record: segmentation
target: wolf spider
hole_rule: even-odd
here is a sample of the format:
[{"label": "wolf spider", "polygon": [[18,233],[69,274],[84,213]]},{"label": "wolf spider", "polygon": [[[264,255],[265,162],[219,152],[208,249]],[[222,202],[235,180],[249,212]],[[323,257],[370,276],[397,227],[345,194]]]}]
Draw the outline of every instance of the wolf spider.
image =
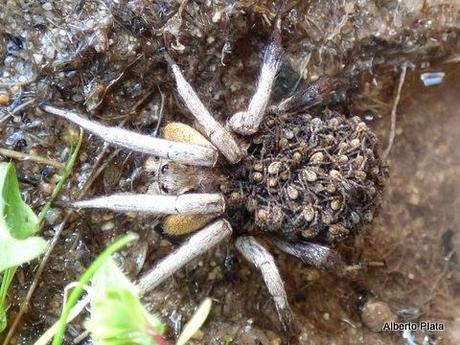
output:
[{"label": "wolf spider", "polygon": [[292,313],[281,277],[272,255],[255,237],[265,237],[281,250],[319,269],[335,270],[343,265],[340,257],[329,245],[355,234],[367,222],[371,221],[383,187],[384,176],[376,137],[359,118],[349,119],[333,111],[325,110],[318,118],[302,111],[293,111],[297,103],[296,95],[267,110],[271,91],[282,60],[280,24],[277,20],[270,43],[265,51],[258,83],[247,110],[233,114],[225,127],[216,121],[201,101],[172,58],[165,51],[165,58],[175,77],[178,93],[198,124],[198,131],[182,123],[170,123],[163,129],[163,138],[157,138],[132,132],[121,128],[108,127],[86,119],[78,114],[47,104],[41,105],[41,109],[71,121],[111,143],[135,151],[159,157],[158,178],[164,193],[150,194],[118,194],[72,203],[76,208],[102,208],[125,212],[144,212],[167,216],[163,224],[165,233],[176,235],[187,235],[197,230],[178,248],[159,262],[138,281],[142,294],[156,287],[189,262],[233,234],[236,247],[243,256],[260,271],[273,301],[284,330],[288,331],[294,328]]}]

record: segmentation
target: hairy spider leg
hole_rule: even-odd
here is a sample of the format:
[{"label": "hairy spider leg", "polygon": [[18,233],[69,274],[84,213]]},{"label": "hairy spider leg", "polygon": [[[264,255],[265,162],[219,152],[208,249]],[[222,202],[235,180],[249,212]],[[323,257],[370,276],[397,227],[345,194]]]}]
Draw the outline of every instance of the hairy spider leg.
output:
[{"label": "hairy spider leg", "polygon": [[293,331],[295,327],[294,324],[292,312],[289,304],[283,282],[273,257],[253,236],[242,236],[237,238],[236,242],[236,246],[243,256],[261,272],[265,283],[271,296],[272,296],[279,318],[285,331]]},{"label": "hairy spider leg", "polygon": [[128,212],[138,212],[162,215],[171,214],[222,214],[225,210],[225,201],[223,196],[218,193],[188,193],[180,195],[135,194],[127,193],[113,195],[75,202],[71,205],[77,208],[86,208],[107,209],[115,211]]},{"label": "hairy spider leg", "polygon": [[64,118],[78,125],[88,131],[100,137],[107,142],[135,151],[145,153],[172,160],[173,161],[189,165],[206,166],[211,167],[216,164],[218,157],[217,151],[212,147],[173,141],[157,138],[116,127],[109,127],[87,119],[75,112],[50,105],[44,104],[40,108],[47,112]]},{"label": "hairy spider leg", "polygon": [[141,277],[138,283],[139,288],[142,295],[152,290],[192,260],[205,253],[223,240],[231,235],[232,229],[227,220],[219,219],[205,227],[187,239],[181,246],[161,260],[149,271]]},{"label": "hairy spider leg", "polygon": [[280,31],[281,21],[278,17],[276,21],[270,44],[266,48],[256,90],[249,104],[247,111],[238,112],[231,117],[229,121],[230,127],[236,132],[242,135],[251,135],[257,132],[262,121],[269,101],[271,92],[276,75],[281,65],[282,55],[281,36]]},{"label": "hairy spider leg", "polygon": [[178,92],[185,104],[200,126],[205,135],[210,141],[226,158],[230,163],[234,164],[241,160],[244,156],[244,153],[231,133],[224,128],[211,114],[201,101],[192,87],[186,80],[179,67],[169,54],[165,52],[165,58],[172,70],[176,81]]}]

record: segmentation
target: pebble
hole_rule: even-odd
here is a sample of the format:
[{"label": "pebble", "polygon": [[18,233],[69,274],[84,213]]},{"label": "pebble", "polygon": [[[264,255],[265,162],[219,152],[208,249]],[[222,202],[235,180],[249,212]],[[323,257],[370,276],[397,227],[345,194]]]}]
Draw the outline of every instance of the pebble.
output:
[{"label": "pebble", "polygon": [[372,299],[366,303],[362,309],[361,314],[361,319],[364,325],[371,330],[375,332],[381,332],[383,327],[386,322],[397,322],[397,317],[391,310],[389,306],[384,302]]}]

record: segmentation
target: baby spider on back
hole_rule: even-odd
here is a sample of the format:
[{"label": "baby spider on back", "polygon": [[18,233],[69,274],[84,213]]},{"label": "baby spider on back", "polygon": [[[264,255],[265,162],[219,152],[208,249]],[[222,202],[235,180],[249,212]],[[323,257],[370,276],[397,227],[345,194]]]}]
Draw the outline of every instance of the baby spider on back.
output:
[{"label": "baby spider on back", "polygon": [[[78,114],[47,104],[42,104],[41,109],[69,120],[113,144],[160,158],[156,176],[163,192],[158,194],[118,194],[73,203],[77,208],[104,208],[117,211],[142,212],[166,215],[163,225],[164,231],[171,235],[193,234],[178,248],[159,262],[138,281],[143,294],[157,286],[179,269],[232,234],[238,251],[260,271],[274,302],[283,328],[288,331],[294,329],[293,318],[282,280],[273,257],[255,237],[265,237],[281,250],[317,268],[332,270],[341,263],[340,257],[328,245],[354,235],[367,223],[371,221],[379,204],[386,174],[379,152],[378,140],[371,130],[358,118],[349,119],[334,111],[324,110],[313,115],[296,109],[297,100],[292,97],[267,110],[271,90],[282,59],[280,20],[277,18],[271,41],[265,52],[257,86],[246,111],[233,114],[225,127],[215,120],[184,77],[179,67],[166,52],[165,57],[176,79],[178,93],[198,124],[198,131],[182,123],[170,123],[163,130],[163,138],[156,138],[119,128],[108,127],[86,119]],[[322,79],[313,87],[321,87]]]}]

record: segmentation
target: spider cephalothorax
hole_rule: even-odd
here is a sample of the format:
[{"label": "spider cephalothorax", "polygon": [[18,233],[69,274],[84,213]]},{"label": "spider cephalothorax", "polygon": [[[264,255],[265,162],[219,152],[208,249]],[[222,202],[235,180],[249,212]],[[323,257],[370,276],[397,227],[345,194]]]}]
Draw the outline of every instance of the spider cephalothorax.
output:
[{"label": "spider cephalothorax", "polygon": [[373,218],[374,212],[379,203],[385,179],[385,170],[380,159],[378,141],[373,132],[357,117],[348,119],[334,111],[327,110],[315,117],[306,113],[274,114],[265,118],[258,134],[251,139],[247,149],[248,155],[243,161],[226,169],[229,178],[220,186],[227,199],[229,217],[236,228],[249,233],[266,232],[281,234],[292,239],[298,238],[323,243],[335,242],[356,233],[364,223],[369,223]]},{"label": "spider cephalothorax", "polygon": [[[163,225],[164,231],[171,235],[187,235],[195,231],[179,248],[164,258],[138,281],[142,294],[150,291],[186,264],[234,233],[236,247],[244,257],[260,270],[277,309],[278,315],[285,330],[292,329],[293,319],[282,280],[272,256],[253,236],[265,235],[281,250],[321,269],[331,269],[342,265],[339,256],[325,244],[345,238],[357,232],[363,224],[371,220],[381,197],[385,173],[379,154],[377,139],[367,126],[357,118],[348,119],[336,112],[328,110],[309,113],[298,110],[299,103],[295,96],[270,109],[270,114],[265,116],[272,86],[281,63],[282,55],[279,18],[277,18],[271,42],[266,49],[257,87],[246,111],[235,113],[224,126],[215,119],[201,101],[172,58],[165,51],[165,58],[173,72],[179,94],[196,121],[199,132],[191,127],[181,123],[169,123],[163,129],[163,138],[156,138],[115,127],[108,127],[86,119],[78,114],[46,104],[41,105],[41,109],[69,120],[113,144],[161,158],[154,168],[159,190],[154,194],[120,194],[75,202],[73,206],[81,208],[105,208],[117,211],[143,212],[166,216]],[[327,85],[335,85],[324,79],[312,88],[320,89]],[[309,99],[307,92],[300,98]]]}]

